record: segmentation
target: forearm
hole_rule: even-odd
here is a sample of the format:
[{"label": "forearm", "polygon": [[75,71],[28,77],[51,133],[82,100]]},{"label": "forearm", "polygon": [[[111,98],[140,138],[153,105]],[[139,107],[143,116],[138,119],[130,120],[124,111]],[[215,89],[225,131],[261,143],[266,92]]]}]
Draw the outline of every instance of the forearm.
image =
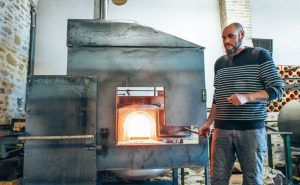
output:
[{"label": "forearm", "polygon": [[216,108],[215,104],[212,104],[212,106],[208,117],[206,121],[206,123],[210,124],[210,126],[213,122],[215,117],[216,112]]},{"label": "forearm", "polygon": [[234,94],[227,98],[227,101],[231,103],[236,106],[240,106],[245,104],[246,103],[251,102],[268,101],[269,97],[269,95],[266,90],[261,90],[259,91],[250,93],[242,94]]},{"label": "forearm", "polygon": [[246,94],[248,101],[249,102],[253,102],[264,101],[268,101],[269,97],[269,95],[266,90],[263,90],[259,91],[251,93]]}]

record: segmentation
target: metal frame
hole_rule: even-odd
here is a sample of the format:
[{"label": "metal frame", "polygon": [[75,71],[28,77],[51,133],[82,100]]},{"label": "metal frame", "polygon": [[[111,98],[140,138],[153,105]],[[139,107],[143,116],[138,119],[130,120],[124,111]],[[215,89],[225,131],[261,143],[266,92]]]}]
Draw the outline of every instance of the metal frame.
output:
[{"label": "metal frame", "polygon": [[271,131],[273,132],[267,132],[268,153],[268,162],[270,167],[273,168],[273,161],[272,150],[272,146],[271,135],[273,135],[280,134],[284,141],[284,145],[285,163],[285,174],[287,178],[292,183],[293,183],[292,164],[291,153],[291,149],[290,138],[293,133],[291,132],[275,132]]}]

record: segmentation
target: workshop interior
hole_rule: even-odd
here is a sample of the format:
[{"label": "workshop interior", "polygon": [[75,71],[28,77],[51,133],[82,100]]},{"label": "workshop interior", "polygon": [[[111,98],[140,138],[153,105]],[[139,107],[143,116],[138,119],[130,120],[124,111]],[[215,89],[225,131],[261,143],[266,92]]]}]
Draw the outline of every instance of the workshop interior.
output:
[{"label": "workshop interior", "polygon": [[[114,185],[123,184],[134,185],[163,184],[167,185],[202,184],[209,185],[210,151],[211,136],[199,137],[198,131],[206,120],[211,109],[213,70],[207,66],[213,67],[214,62],[207,56],[213,53],[207,42],[193,41],[148,25],[125,19],[109,19],[109,15],[118,14],[114,9],[138,4],[138,0],[90,0],[94,10],[92,18],[76,16],[65,18],[65,37],[62,41],[65,48],[65,74],[61,74],[37,72],[41,62],[49,55],[41,56],[38,51],[43,42],[39,42],[39,25],[51,24],[45,19],[39,21],[39,6],[53,5],[60,6],[59,1],[47,2],[43,0],[19,1],[0,0],[0,78],[0,184],[15,185]],[[283,97],[268,103],[266,108],[268,115],[265,126],[267,132],[268,150],[265,166],[265,174],[264,183],[269,184],[300,184],[300,62],[288,61],[276,63],[276,68],[284,83],[285,93]],[[256,0],[248,0],[234,4],[233,1],[215,0],[214,5],[218,8],[219,32],[229,20],[244,20],[238,17],[248,13],[250,18],[244,21],[246,26],[251,20],[251,11],[246,8],[259,4]],[[275,37],[266,35],[265,38],[247,38],[256,47],[261,47],[269,51],[274,59],[280,58],[276,52],[278,42]],[[242,184],[242,171],[237,161],[232,170],[231,184]],[[213,54],[215,59],[224,53],[221,42],[218,51],[222,54]],[[44,45],[43,50],[54,50],[56,46]],[[207,25],[202,24],[200,29],[209,29]],[[53,65],[45,65],[44,68],[51,70]],[[232,9],[238,14],[229,14]],[[207,37],[203,33],[197,37]],[[158,15],[155,22],[160,22]],[[182,2],[176,1],[179,7]],[[182,13],[190,10],[182,9]]]}]

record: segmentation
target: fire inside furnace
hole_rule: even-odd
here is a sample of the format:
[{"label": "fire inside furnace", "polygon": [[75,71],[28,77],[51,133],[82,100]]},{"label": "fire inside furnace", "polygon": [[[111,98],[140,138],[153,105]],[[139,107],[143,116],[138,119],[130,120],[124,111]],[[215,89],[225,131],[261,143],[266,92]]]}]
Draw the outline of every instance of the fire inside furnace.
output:
[{"label": "fire inside furnace", "polygon": [[148,113],[144,111],[135,111],[133,112],[132,112],[126,117],[124,125],[124,135],[129,137],[126,138],[130,141],[135,140],[155,140],[156,138],[156,123],[153,117]]},{"label": "fire inside furnace", "polygon": [[117,106],[117,113],[116,117],[117,123],[117,145],[124,145],[152,143],[158,143],[159,128],[165,126],[165,116],[164,103],[165,99],[164,94],[164,87],[117,87],[117,96],[116,100]]}]

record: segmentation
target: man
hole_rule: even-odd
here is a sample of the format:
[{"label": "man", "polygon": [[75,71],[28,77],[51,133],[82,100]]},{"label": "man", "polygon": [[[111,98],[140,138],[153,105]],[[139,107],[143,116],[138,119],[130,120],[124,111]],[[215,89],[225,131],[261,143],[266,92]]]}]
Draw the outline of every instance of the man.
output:
[{"label": "man", "polygon": [[263,173],[263,161],[267,151],[266,138],[266,132],[264,126],[264,121],[267,115],[265,110],[266,102],[278,98],[282,97],[284,92],[282,79],[280,78],[269,53],[265,50],[261,48],[256,48],[244,47],[242,43],[245,35],[242,25],[238,23],[233,23],[226,27],[223,31],[222,35],[224,47],[227,54],[219,58],[215,64],[215,76],[214,83],[215,89],[213,102],[209,117],[199,131],[199,135],[203,137],[207,135],[210,131],[210,127],[214,121],[214,131],[212,140],[211,155],[211,185],[224,185],[229,183],[232,167],[237,157],[240,163],[243,174],[243,185],[262,185]]}]

